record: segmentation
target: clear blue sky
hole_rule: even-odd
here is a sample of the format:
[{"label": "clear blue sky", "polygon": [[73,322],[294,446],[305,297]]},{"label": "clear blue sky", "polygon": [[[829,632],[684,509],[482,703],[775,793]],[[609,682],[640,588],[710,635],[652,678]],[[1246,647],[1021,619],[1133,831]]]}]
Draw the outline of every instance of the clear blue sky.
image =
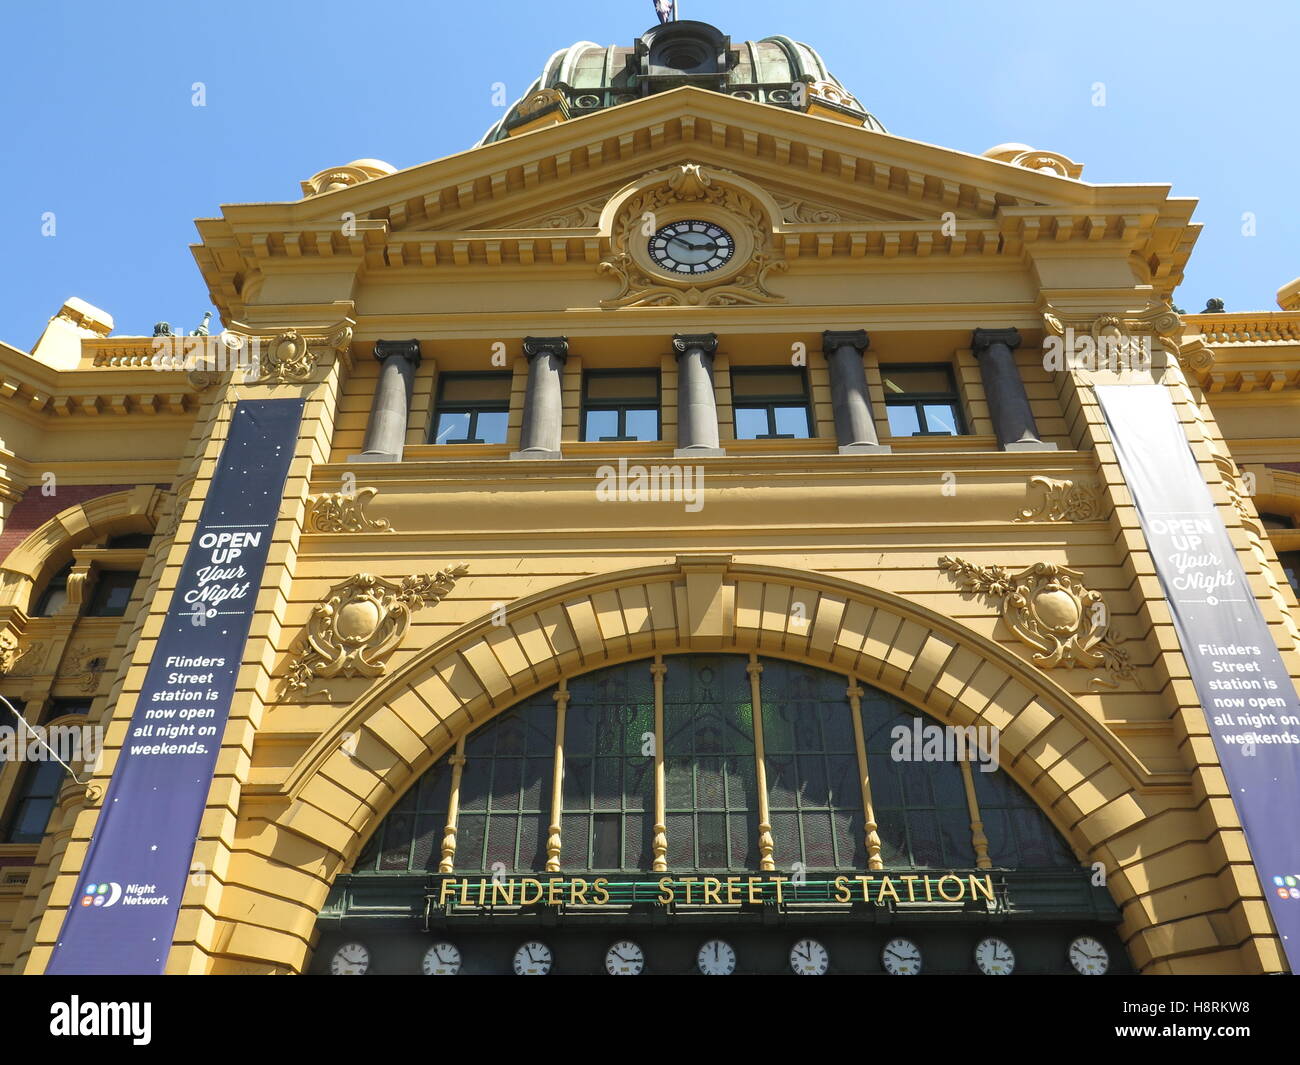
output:
[{"label": "clear blue sky", "polygon": [[[573,0],[569,2],[386,0],[95,1],[31,0],[0,12],[5,58],[0,67],[0,231],[3,235],[0,338],[28,349],[65,298],[74,294],[112,313],[119,333],[149,334],[158,319],[190,330],[210,306],[188,246],[197,238],[192,219],[218,214],[221,203],[296,199],[301,181],[324,167],[372,156],[402,168],[469,148],[501,113],[491,102],[492,83],[504,81],[513,102],[553,51],[578,40],[626,44],[655,21],[651,0]],[[682,0],[682,17],[712,22],[739,41],[783,32],[817,47],[833,71],[893,133],[974,153],[1008,140],[1059,151],[1084,163],[1089,181],[1170,183],[1175,194],[1200,198],[1195,218],[1205,226],[1176,302],[1193,312],[1215,295],[1231,310],[1275,309],[1275,289],[1300,273],[1300,142],[1295,125],[1300,6],[1293,1],[1008,0],[872,3],[867,0]],[[206,84],[206,107],[191,106],[192,83]],[[56,236],[41,235],[43,212],[55,212]],[[1242,213],[1255,214],[1256,236],[1242,236]],[[1105,83],[1106,107],[1092,106],[1095,82]]]}]

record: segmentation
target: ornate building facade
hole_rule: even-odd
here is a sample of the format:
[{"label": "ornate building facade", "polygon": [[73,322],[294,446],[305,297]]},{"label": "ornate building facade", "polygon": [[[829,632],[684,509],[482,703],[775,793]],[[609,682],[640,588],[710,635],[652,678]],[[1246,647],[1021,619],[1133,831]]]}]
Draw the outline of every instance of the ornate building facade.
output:
[{"label": "ornate building facade", "polygon": [[[367,159],[315,174],[292,201],[228,206],[200,223],[195,256],[226,330],[220,337],[117,337],[105,312],[70,299],[30,353],[0,344],[0,691],[31,725],[90,729],[84,766],[10,756],[0,766],[0,973],[45,972],[72,909],[98,904],[85,862],[114,772],[140,737],[151,668],[170,617],[240,403],[302,400],[264,567],[248,573],[251,620],[164,963],[168,973],[439,972],[1023,972],[1266,973],[1289,969],[1261,882],[1096,387],[1151,382],[1165,389],[1292,685],[1300,674],[1300,283],[1283,287],[1276,312],[1180,314],[1172,301],[1197,235],[1192,201],[1150,184],[1091,185],[1065,154],[1012,144],[975,156],[890,135],[807,46],[781,37],[739,44],[704,23],[675,22],[649,31],[628,48],[569,47],[473,150],[401,171]],[[1140,364],[1054,357],[1145,353]],[[192,647],[200,672],[209,626],[195,623]]]}]

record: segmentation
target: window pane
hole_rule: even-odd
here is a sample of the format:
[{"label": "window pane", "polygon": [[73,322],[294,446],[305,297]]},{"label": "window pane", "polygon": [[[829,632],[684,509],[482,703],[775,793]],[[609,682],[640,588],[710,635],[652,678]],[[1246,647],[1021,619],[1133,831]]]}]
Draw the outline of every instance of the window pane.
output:
[{"label": "window pane", "polygon": [[623,374],[589,374],[586,379],[587,399],[606,401],[628,400],[656,402],[658,394],[658,375],[653,373]]},{"label": "window pane", "polygon": [[912,406],[887,406],[887,412],[891,435],[901,437],[914,435],[920,431],[920,423],[917,409]]},{"label": "window pane", "polygon": [[438,415],[433,443],[440,444],[461,441],[467,437],[469,428],[470,416],[466,413],[442,413]]},{"label": "window pane", "polygon": [[476,405],[480,404],[505,405],[509,403],[512,374],[496,374],[481,376],[448,374],[441,377],[439,394],[440,403],[448,405]]},{"label": "window pane", "polygon": [[943,432],[953,435],[958,435],[955,412],[951,404],[923,404],[927,433],[934,433]]},{"label": "window pane", "polygon": [[801,407],[779,407],[775,409],[776,421],[776,430],[778,434],[789,435],[799,438],[806,438],[810,437],[807,408]]},{"label": "window pane", "polygon": [[783,371],[774,370],[755,373],[745,372],[733,372],[733,398],[756,400],[778,397],[804,396],[805,391],[803,374],[799,370]]},{"label": "window pane", "polygon": [[476,438],[484,443],[495,444],[505,443],[507,439],[508,422],[509,416],[507,412],[479,412],[476,429]]},{"label": "window pane", "polygon": [[107,571],[99,574],[90,606],[87,612],[88,616],[101,617],[114,617],[124,615],[129,601],[131,592],[138,575],[134,572],[114,571]]},{"label": "window pane", "polygon": [[653,409],[627,410],[625,430],[627,436],[631,436],[638,440],[649,441],[659,440],[658,411]]},{"label": "window pane", "polygon": [[882,375],[886,395],[893,395],[919,393],[928,393],[953,394],[955,388],[951,374],[945,369],[911,369],[892,367],[882,367]]},{"label": "window pane", "polygon": [[736,435],[737,439],[753,439],[768,432],[768,421],[766,409],[744,408],[735,408],[735,415]]},{"label": "window pane", "polygon": [[1287,580],[1291,585],[1297,597],[1300,598],[1300,551],[1280,553],[1278,557]]},{"label": "window pane", "polygon": [[614,437],[618,435],[618,411],[599,410],[586,412],[585,440],[594,441],[609,437]]}]

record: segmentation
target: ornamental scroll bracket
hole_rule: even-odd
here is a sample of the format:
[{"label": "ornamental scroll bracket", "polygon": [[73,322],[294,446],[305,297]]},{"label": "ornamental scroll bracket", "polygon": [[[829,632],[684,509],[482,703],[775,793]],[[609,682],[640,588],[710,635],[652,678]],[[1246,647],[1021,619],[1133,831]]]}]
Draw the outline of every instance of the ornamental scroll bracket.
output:
[{"label": "ornamental scroll bracket", "polygon": [[376,677],[384,674],[386,658],[396,649],[408,631],[411,614],[426,604],[441,602],[469,568],[462,563],[433,574],[411,575],[396,583],[363,572],[332,588],[326,598],[316,605],[300,639],[284,683],[284,698],[299,701],[333,701],[328,689],[308,691],[317,680],[332,678]]},{"label": "ornamental scroll bracket", "polygon": [[1020,522],[1036,521],[1055,522],[1084,522],[1098,520],[1102,515],[1102,494],[1099,484],[1090,481],[1076,482],[1069,479],[1057,479],[1042,475],[1034,475],[1029,478],[1028,487],[1030,501],[1013,520]]},{"label": "ornamental scroll bracket", "polygon": [[306,530],[310,532],[333,533],[350,533],[394,531],[387,519],[371,519],[364,509],[378,492],[378,488],[366,487],[349,492],[326,493],[314,498],[310,502],[306,518]]},{"label": "ornamental scroll bracket", "polygon": [[345,320],[327,333],[304,333],[292,328],[272,334],[259,334],[236,324],[228,332],[243,340],[239,365],[244,368],[244,384],[264,384],[268,385],[301,383],[307,380],[323,354],[332,351],[345,358],[350,350],[354,322]]},{"label": "ornamental scroll bracket", "polygon": [[1129,655],[1109,637],[1109,613],[1099,592],[1086,588],[1079,571],[1049,563],[1037,563],[1013,575],[1001,566],[978,566],[961,558],[940,557],[938,567],[949,574],[964,593],[981,596],[999,608],[1003,621],[1018,639],[1032,649],[1031,660],[1043,669],[1079,667],[1104,670],[1104,676],[1093,677],[1093,684],[1114,688],[1124,681],[1136,681]]},{"label": "ornamental scroll bracket", "polygon": [[[598,272],[612,276],[620,285],[617,295],[600,303],[605,308],[644,306],[726,306],[786,303],[786,299],[767,288],[770,277],[789,266],[773,238],[772,221],[762,204],[742,186],[736,175],[724,169],[686,163],[653,173],[638,183],[644,186],[618,207],[613,223],[609,255],[600,262]],[[737,273],[724,272],[713,282],[704,274],[680,280],[651,274],[633,255],[633,246],[653,234],[646,231],[647,222],[678,208],[693,209],[708,205],[724,211],[749,248],[746,260]]]},{"label": "ornamental scroll bracket", "polygon": [[1042,316],[1047,331],[1054,336],[1066,336],[1069,329],[1077,339],[1086,337],[1092,341],[1093,353],[1099,358],[1104,358],[1106,353],[1127,361],[1129,365],[1141,365],[1141,357],[1157,346],[1178,363],[1183,370],[1198,373],[1207,370],[1214,361],[1214,354],[1201,336],[1181,337],[1184,324],[1180,316],[1168,305],[1160,305],[1138,312],[1066,317],[1051,309],[1043,311]]}]

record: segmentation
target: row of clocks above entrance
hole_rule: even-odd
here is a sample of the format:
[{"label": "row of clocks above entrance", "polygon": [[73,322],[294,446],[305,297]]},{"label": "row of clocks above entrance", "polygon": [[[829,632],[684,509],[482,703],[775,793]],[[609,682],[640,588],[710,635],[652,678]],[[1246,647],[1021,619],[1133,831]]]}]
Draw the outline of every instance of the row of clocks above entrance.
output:
[{"label": "row of clocks above entrance", "polygon": [[[613,941],[604,952],[604,971],[610,975],[640,975],[654,970],[647,947],[634,936]],[[891,975],[918,975],[924,971],[924,951],[915,939],[897,935],[883,944],[879,953],[881,971]],[[1012,975],[1016,970],[1016,952],[1008,942],[998,936],[986,936],[976,943],[971,954],[971,971],[987,975]],[[741,968],[740,952],[727,938],[713,937],[701,942],[695,955],[694,969],[702,975],[733,975]],[[1103,975],[1111,968],[1108,948],[1093,935],[1074,936],[1064,951],[1064,959],[1075,972],[1084,975]],[[832,971],[831,951],[820,939],[808,935],[791,943],[788,953],[789,972],[799,975],[826,975]],[[511,971],[517,975],[549,975],[555,964],[553,947],[541,937],[520,942],[511,955]],[[440,940],[427,947],[419,966],[424,975],[460,975],[466,960],[459,945],[447,940]],[[370,948],[359,940],[341,944],[330,957],[329,972],[334,975],[364,975],[371,971],[372,958]]]}]

